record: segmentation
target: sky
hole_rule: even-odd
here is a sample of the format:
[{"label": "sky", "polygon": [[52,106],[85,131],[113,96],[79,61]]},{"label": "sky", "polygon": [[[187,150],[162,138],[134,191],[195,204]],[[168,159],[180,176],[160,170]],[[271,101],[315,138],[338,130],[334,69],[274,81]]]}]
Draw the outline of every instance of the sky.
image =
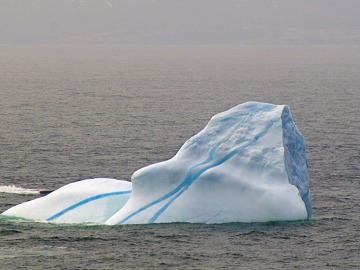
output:
[{"label": "sky", "polygon": [[0,44],[156,44],[331,44],[360,44],[360,0],[81,0],[0,0]]}]

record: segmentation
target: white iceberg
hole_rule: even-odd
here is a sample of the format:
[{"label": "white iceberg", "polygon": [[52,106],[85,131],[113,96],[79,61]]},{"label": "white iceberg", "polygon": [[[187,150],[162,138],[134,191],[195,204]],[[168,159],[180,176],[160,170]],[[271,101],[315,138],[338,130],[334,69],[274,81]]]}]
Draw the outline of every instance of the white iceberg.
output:
[{"label": "white iceberg", "polygon": [[[77,194],[79,187],[76,183],[68,185],[44,197],[13,207],[2,214],[38,220],[44,220],[56,222],[93,222],[109,224],[136,224],[182,222],[206,223],[247,222],[258,222],[311,219],[311,204],[308,180],[307,163],[304,140],[292,119],[289,108],[284,105],[276,105],[254,102],[247,102],[214,116],[203,130],[186,142],[172,159],[145,167],[135,172],[132,177],[132,193],[130,183],[124,181],[100,179],[93,183],[87,180],[82,183],[93,192],[82,191]],[[90,198],[119,191],[120,196],[109,196],[87,202]],[[55,194],[59,195],[57,200]]]},{"label": "white iceberg", "polygon": [[131,182],[121,180],[102,178],[89,179],[76,182],[66,185],[47,195],[15,206],[4,212],[3,215],[12,216],[38,221],[46,221],[62,223],[103,223],[118,211],[128,200],[130,196],[132,187]]}]

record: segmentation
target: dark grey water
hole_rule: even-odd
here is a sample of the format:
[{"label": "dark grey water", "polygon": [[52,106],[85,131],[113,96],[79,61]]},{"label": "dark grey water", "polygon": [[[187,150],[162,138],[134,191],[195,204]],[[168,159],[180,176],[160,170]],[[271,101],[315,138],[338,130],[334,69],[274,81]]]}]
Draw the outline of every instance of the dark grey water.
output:
[{"label": "dark grey water", "polygon": [[76,180],[96,177],[129,178],[136,169],[172,157],[185,141],[204,127],[211,116],[241,103],[251,100],[289,105],[295,121],[306,139],[313,207],[312,222],[291,222],[256,224],[228,224],[218,225],[184,224],[108,226],[70,226],[35,223],[0,217],[0,269],[157,269],[161,268],[224,269],[358,269],[360,265],[360,106],[360,47],[333,46],[255,47],[234,46],[186,47],[56,46],[0,46],[0,212],[16,204],[38,196],[3,192],[12,185],[28,189],[54,189]]}]

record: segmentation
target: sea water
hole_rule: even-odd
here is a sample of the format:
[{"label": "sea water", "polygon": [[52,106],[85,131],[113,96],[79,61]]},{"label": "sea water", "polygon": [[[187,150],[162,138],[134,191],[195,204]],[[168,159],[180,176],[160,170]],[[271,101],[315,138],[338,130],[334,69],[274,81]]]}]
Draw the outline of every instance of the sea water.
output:
[{"label": "sea water", "polygon": [[190,224],[129,225],[117,226],[61,225],[37,223],[0,216],[0,269],[159,269],[180,268],[203,269],[358,269],[360,265],[360,191],[360,75],[360,46],[158,46],[0,45],[0,213],[14,205],[37,197],[40,190],[52,190],[77,180],[99,177],[129,179],[134,171],[144,166],[171,158],[188,138],[200,131],[213,115],[249,100],[289,105],[294,119],[306,141],[313,209],[312,221],[245,224],[239,223],[214,225]]}]

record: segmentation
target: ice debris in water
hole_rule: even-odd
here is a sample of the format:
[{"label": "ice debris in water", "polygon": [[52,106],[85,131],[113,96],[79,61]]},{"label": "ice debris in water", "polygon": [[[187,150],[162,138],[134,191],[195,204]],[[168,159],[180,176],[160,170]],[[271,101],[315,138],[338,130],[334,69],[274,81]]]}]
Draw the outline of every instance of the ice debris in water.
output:
[{"label": "ice debris in water", "polygon": [[37,220],[68,223],[89,222],[112,224],[166,223],[173,222],[214,223],[239,222],[258,222],[311,219],[311,203],[308,180],[307,163],[304,139],[293,121],[289,108],[284,105],[276,105],[254,102],[247,102],[222,113],[215,115],[204,129],[185,143],[174,157],[169,160],[151,165],[136,171],[132,177],[132,183],[111,179],[92,179],[68,185],[44,197],[18,205],[4,212],[3,214]]}]

